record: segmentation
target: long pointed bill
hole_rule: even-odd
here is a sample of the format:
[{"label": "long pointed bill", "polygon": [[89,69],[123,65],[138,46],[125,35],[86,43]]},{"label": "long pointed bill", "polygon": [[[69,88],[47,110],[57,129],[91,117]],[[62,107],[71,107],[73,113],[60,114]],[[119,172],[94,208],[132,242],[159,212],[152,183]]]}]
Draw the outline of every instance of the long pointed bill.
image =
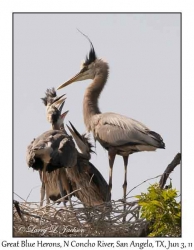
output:
[{"label": "long pointed bill", "polygon": [[[69,121],[70,125],[71,125],[71,127],[70,130],[72,130],[73,132],[76,135],[76,137],[78,137],[79,139],[83,141],[83,139],[82,136],[80,134],[76,129],[73,124]],[[71,129],[71,128],[73,128]],[[73,129],[73,130],[72,130]]]},{"label": "long pointed bill", "polygon": [[71,129],[68,125],[65,126],[67,126],[75,141],[78,147],[82,154],[88,154],[87,151],[88,151],[88,147],[87,146],[83,141],[81,136],[72,124],[70,123],[72,127]]},{"label": "long pointed bill", "polygon": [[56,99],[52,104],[52,106],[57,107],[55,108],[59,109],[59,107],[64,105],[65,101],[67,98],[63,96],[66,94],[64,94],[62,95],[61,96],[56,98]]},{"label": "long pointed bill", "polygon": [[60,113],[61,114],[65,101],[64,101],[58,109]]},{"label": "long pointed bill", "polygon": [[67,95],[65,93],[64,95],[60,95],[62,96],[56,98],[52,105],[53,106],[57,108],[60,112],[61,114],[62,110],[62,109],[65,103],[65,100],[68,98],[63,96]]},{"label": "long pointed bill", "polygon": [[74,82],[81,80],[80,77],[81,79],[83,71],[82,70],[72,78],[58,87],[57,90],[61,89],[65,87]]},{"label": "long pointed bill", "polygon": [[54,107],[59,110],[59,111],[61,115],[62,109],[63,108],[66,98],[61,98],[63,99],[58,100],[51,105],[52,106],[48,106],[46,107],[47,113],[47,115],[50,111],[50,109],[51,111],[53,107]]},{"label": "long pointed bill", "polygon": [[69,111],[70,110],[67,111],[62,114],[60,115],[62,116],[60,116],[62,120],[64,120],[66,116]]},{"label": "long pointed bill", "polygon": [[54,102],[57,101],[66,95],[67,94],[62,94],[61,96],[57,97],[56,97]]}]

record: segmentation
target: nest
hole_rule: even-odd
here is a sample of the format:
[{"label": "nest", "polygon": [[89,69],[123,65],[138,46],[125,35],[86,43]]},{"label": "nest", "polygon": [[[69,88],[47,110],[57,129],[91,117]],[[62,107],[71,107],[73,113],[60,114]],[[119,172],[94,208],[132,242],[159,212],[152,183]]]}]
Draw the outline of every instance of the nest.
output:
[{"label": "nest", "polygon": [[[124,203],[122,200],[107,202],[100,206],[90,207],[84,207],[80,201],[72,201],[73,208],[69,206],[63,207],[59,207],[54,203],[40,208],[39,203],[21,202],[14,201],[13,218],[13,236],[20,237],[135,237],[144,236],[144,233],[147,228],[147,222],[143,219],[140,218],[140,208],[138,205],[137,201],[129,202],[126,201],[126,210],[123,209]],[[123,217],[127,218],[125,222],[123,222]]]},{"label": "nest", "polygon": [[[83,204],[79,201],[72,200],[72,206],[60,207],[55,204],[67,197],[63,197],[55,202],[40,208],[39,203],[27,202],[28,201],[21,202],[13,201],[14,206],[13,211],[13,236],[18,237],[94,237],[146,237],[149,233],[149,223],[140,217],[140,207],[137,200],[130,202],[131,197],[127,198],[126,203],[122,200],[112,201],[105,203],[100,206],[90,207],[83,207]],[[160,187],[164,188],[167,179],[176,166],[180,164],[181,159],[181,155],[179,152],[168,166],[162,175],[147,179],[129,191],[127,195],[137,187],[150,180],[160,177]],[[80,190],[79,189],[72,192],[70,195]],[[123,223],[123,218],[127,219]],[[124,204],[126,208],[124,211]],[[29,197],[30,193],[27,198]]]}]

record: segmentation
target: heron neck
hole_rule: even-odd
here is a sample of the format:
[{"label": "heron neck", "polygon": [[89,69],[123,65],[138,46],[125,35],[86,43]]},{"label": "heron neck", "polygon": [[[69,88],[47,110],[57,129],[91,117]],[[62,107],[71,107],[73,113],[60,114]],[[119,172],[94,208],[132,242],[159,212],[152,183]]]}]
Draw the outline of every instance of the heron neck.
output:
[{"label": "heron neck", "polygon": [[91,121],[93,116],[97,114],[100,114],[101,112],[98,105],[98,100],[103,89],[106,83],[108,76],[108,70],[107,72],[103,72],[103,74],[99,74],[95,77],[93,81],[86,90],[85,92],[83,104],[83,108],[84,122],[86,127],[89,132],[91,131]]},{"label": "heron neck", "polygon": [[60,126],[56,123],[52,124],[52,130],[60,130]]}]

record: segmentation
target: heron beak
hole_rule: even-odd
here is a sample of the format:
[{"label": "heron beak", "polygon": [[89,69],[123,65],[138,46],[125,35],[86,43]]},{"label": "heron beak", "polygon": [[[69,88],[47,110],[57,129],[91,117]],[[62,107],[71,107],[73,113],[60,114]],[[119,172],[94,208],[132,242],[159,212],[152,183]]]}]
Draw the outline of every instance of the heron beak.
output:
[{"label": "heron beak", "polygon": [[72,83],[83,79],[80,78],[84,75],[83,74],[82,70],[72,78],[58,87],[57,90],[61,89],[67,86]]},{"label": "heron beak", "polygon": [[67,111],[62,114],[61,113],[61,118],[64,120],[66,116],[69,111],[68,109]]},{"label": "heron beak", "polygon": [[64,103],[67,98],[63,96],[67,95],[65,94],[61,95],[61,96],[56,98],[54,102],[53,101],[52,106],[54,106],[59,109],[60,105],[64,105]]},{"label": "heron beak", "polygon": [[70,126],[71,124],[72,129],[67,125],[69,129],[73,136],[74,135],[77,139],[78,137],[81,141],[82,140],[82,136],[80,134],[69,120]]},{"label": "heron beak", "polygon": [[67,125],[66,125],[68,128],[76,143],[82,154],[87,154],[87,147],[85,143],[83,141],[82,137],[72,124],[73,123],[69,122],[72,128],[71,128]]},{"label": "heron beak", "polygon": [[65,94],[60,95],[62,96],[56,97],[54,102],[58,101],[59,100],[67,94]]}]

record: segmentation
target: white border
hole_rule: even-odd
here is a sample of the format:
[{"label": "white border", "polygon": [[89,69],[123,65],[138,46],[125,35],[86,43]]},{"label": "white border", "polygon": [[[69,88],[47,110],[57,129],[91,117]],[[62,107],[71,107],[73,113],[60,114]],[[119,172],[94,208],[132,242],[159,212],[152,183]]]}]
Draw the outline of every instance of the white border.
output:
[{"label": "white border", "polygon": [[[141,0],[130,1],[122,0],[122,5],[120,1],[106,0],[90,1],[92,0],[78,1],[72,1],[59,0],[55,1],[45,0],[36,0],[32,1],[24,0],[1,0],[0,3],[0,73],[1,92],[0,97],[1,112],[0,125],[1,139],[0,143],[1,161],[1,171],[0,190],[1,194],[0,205],[0,231],[4,233],[0,235],[0,243],[3,239],[11,242],[15,242],[19,239],[11,239],[12,235],[12,201],[11,197],[12,187],[12,159],[11,155],[12,147],[12,125],[11,118],[12,100],[11,96],[12,90],[12,12],[103,12],[182,12],[183,42],[183,81],[182,85],[183,97],[183,123],[182,121],[183,129],[183,187],[183,239],[172,239],[171,242],[193,242],[193,234],[192,223],[194,220],[194,214],[192,210],[193,198],[193,176],[194,162],[193,158],[194,150],[193,142],[194,134],[194,105],[193,101],[194,97],[194,65],[193,61],[194,55],[194,26],[193,21],[194,17],[192,5],[192,0],[183,1],[175,0],[161,1]],[[47,239],[40,239],[47,242],[52,242],[59,241],[59,239]],[[104,241],[116,241],[116,239],[104,239]],[[85,241],[87,239],[80,239],[79,242]],[[138,239],[139,242],[146,240],[144,239]],[[30,242],[36,239],[29,239]],[[92,243],[95,238],[91,238]],[[126,237],[123,241],[127,241]]]}]

